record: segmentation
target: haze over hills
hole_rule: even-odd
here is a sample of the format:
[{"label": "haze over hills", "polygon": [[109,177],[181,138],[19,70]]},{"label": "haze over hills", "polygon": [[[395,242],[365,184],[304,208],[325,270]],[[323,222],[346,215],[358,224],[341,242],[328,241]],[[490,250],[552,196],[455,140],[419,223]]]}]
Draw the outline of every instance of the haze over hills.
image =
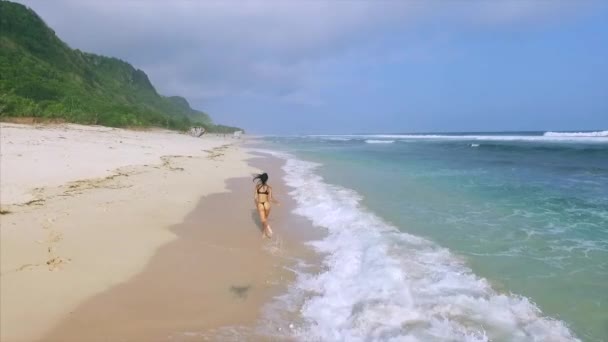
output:
[{"label": "haze over hills", "polygon": [[178,96],[165,97],[159,94],[151,83],[146,73],[119,59],[88,53],[71,48],[58,37],[33,10],[23,5],[6,1],[0,1],[0,118],[15,117],[29,117],[55,119],[84,124],[95,124],[118,127],[131,126],[155,126],[173,129],[186,129],[192,126],[204,126],[208,131],[231,132],[239,128],[214,124],[208,114],[191,108],[186,99]]}]

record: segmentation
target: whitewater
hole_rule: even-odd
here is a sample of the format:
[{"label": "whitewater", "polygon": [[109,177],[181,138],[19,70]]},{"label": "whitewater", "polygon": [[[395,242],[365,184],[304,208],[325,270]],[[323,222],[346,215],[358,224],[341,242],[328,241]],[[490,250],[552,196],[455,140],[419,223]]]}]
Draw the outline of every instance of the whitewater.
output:
[{"label": "whitewater", "polygon": [[326,183],[315,171],[319,164],[300,160],[289,154],[271,153],[286,160],[284,168],[286,184],[293,189],[290,194],[298,203],[295,213],[310,219],[314,225],[328,230],[325,239],[311,243],[315,250],[324,256],[324,271],[319,274],[308,273],[305,267],[297,269],[298,278],[287,294],[279,299],[284,309],[297,307],[302,319],[287,330],[287,335],[303,341],[579,341],[562,321],[545,316],[537,306],[525,297],[496,292],[486,280],[473,274],[463,261],[448,250],[429,241],[403,232],[379,218],[360,204],[361,196],[352,190]]},{"label": "whitewater", "polygon": [[283,295],[277,297],[264,316],[265,337],[307,341],[606,341],[608,277],[608,140],[601,131],[588,132],[547,132],[451,133],[416,135],[393,134],[280,137],[265,137],[261,145],[267,153],[284,160],[284,180],[297,204],[295,213],[308,219],[325,234],[323,238],[309,243],[322,259],[321,264],[300,263],[293,269],[298,278]]},{"label": "whitewater", "polygon": [[579,142],[608,143],[608,130],[603,131],[581,132],[546,132],[539,134],[462,134],[363,134],[341,135],[309,135],[308,137],[321,139],[349,141],[355,139],[363,140],[369,143],[394,142],[394,140],[414,140],[418,139],[433,140],[469,140],[492,141],[512,141],[545,142]]}]

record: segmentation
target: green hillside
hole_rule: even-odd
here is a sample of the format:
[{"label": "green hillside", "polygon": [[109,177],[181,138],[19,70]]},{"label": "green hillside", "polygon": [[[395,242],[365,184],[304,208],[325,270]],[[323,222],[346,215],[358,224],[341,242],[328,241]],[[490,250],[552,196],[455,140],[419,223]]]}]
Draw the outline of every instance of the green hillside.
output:
[{"label": "green hillside", "polygon": [[186,129],[194,125],[205,126],[209,131],[230,132],[238,128],[215,125],[206,113],[192,109],[186,99],[177,96],[169,97],[159,95],[144,72],[119,59],[92,54],[72,49],[57,37],[53,32],[34,11],[22,5],[6,1],[0,1],[0,118],[13,117],[29,117],[55,119],[62,119],[70,122],[120,127],[129,126],[155,126],[176,129]]}]

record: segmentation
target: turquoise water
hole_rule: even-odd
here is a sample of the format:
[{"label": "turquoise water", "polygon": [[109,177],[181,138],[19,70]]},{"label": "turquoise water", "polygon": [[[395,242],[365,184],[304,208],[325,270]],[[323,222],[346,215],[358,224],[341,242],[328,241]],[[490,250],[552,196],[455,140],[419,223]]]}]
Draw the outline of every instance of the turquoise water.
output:
[{"label": "turquoise water", "polygon": [[[428,273],[430,277],[450,278],[471,272],[476,281],[486,281],[492,289],[469,296],[466,281],[458,279],[439,292],[439,296],[461,291],[474,300],[484,299],[491,303],[502,294],[529,302],[533,310],[542,309],[536,328],[525,327],[526,315],[514,308],[524,304],[488,305],[488,310],[465,304],[454,313],[454,308],[437,313],[437,320],[448,320],[446,334],[460,334],[470,340],[547,340],[545,328],[556,322],[565,330],[556,340],[608,341],[608,137],[597,134],[593,138],[566,134],[517,133],[510,134],[415,136],[330,136],[271,138],[264,139],[272,149],[288,152],[291,158],[304,162],[314,162],[305,173],[300,172],[303,166],[291,165],[292,186],[299,184],[295,177],[318,177],[326,188],[316,191],[326,195],[328,201],[344,200],[347,191],[356,203],[347,210],[335,206],[316,224],[333,230],[340,223],[340,235],[349,226],[335,220],[338,215],[352,216],[355,210],[413,237],[419,237],[437,246],[432,250],[446,248],[450,259],[440,273]],[[423,255],[423,249],[399,242],[401,237],[377,228],[389,258],[403,264],[390,272],[398,272],[404,289],[423,278],[408,280],[418,267],[435,267],[423,264],[407,265],[406,249],[420,249],[416,257]],[[484,313],[492,316],[511,311],[515,317],[505,324],[504,330],[521,328],[521,336],[502,332],[501,323],[489,323],[475,317]],[[327,336],[356,337],[363,327],[372,326],[360,316],[349,330],[327,326]],[[308,195],[294,191],[303,206],[302,215],[317,218],[330,208],[307,205]],[[432,322],[426,322],[414,337],[423,340],[442,339]],[[319,327],[323,310],[312,311],[313,301],[301,303],[309,324]],[[418,303],[415,296],[408,301],[424,316],[424,309],[436,313],[450,303]],[[316,278],[315,299],[330,303],[329,277],[321,286]],[[409,323],[402,322],[391,328],[391,336],[402,336]],[[335,248],[330,251],[335,259],[327,262],[338,263],[338,255],[346,252]],[[360,336],[375,336],[379,325]],[[365,258],[369,248],[363,246],[359,255]],[[319,250],[329,252],[327,245],[320,244]],[[356,272],[369,272],[362,265]],[[460,292],[450,300],[465,297]],[[318,187],[320,182],[301,186]],[[362,300],[352,306],[368,305]],[[424,279],[425,284],[433,284],[432,279]],[[378,289],[370,281],[370,291]],[[352,241],[345,249],[360,243]],[[395,312],[385,319],[395,319]],[[370,232],[376,226],[368,224]],[[377,270],[382,268],[374,261]]]}]

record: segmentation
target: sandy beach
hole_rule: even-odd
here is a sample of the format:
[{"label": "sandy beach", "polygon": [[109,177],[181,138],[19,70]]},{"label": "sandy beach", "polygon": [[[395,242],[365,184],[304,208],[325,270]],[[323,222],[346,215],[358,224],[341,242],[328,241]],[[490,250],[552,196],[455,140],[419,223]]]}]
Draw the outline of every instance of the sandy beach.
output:
[{"label": "sandy beach", "polygon": [[84,1],[0,0],[0,342],[297,342],[372,341],[445,342],[608,342],[608,40],[608,1],[371,1],[226,1]]},{"label": "sandy beach", "polygon": [[[224,326],[253,326],[263,305],[286,284],[292,275],[285,268],[295,255],[308,253],[296,240],[295,226],[283,230],[271,241],[262,239],[252,201],[251,175],[259,169],[250,165],[252,156],[243,150],[238,139],[208,136],[197,138],[166,131],[145,132],[73,125],[33,126],[2,124],[1,185],[2,189],[0,307],[1,341],[61,340],[124,340],[129,341],[201,338]],[[288,199],[284,208],[273,212],[273,224],[285,225],[289,207]],[[285,193],[279,179],[273,179],[277,194]]]}]

